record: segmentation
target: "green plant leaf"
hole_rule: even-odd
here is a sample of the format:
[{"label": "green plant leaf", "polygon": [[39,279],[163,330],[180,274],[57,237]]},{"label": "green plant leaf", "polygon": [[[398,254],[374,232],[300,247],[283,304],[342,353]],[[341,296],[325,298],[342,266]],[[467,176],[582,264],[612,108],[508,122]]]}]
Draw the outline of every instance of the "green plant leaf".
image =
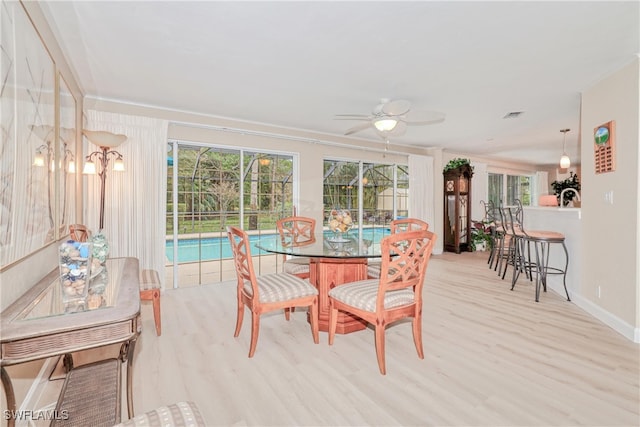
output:
[{"label": "green plant leaf", "polygon": [[469,159],[459,158],[455,158],[451,160],[444,166],[443,172],[445,172],[452,169],[455,169],[461,166],[466,165],[470,165],[470,161]]}]

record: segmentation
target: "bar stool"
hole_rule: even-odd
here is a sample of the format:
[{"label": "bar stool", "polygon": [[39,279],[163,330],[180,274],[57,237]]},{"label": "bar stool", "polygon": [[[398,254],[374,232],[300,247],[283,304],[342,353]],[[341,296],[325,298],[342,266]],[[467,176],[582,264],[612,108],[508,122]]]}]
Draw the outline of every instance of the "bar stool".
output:
[{"label": "bar stool", "polygon": [[489,252],[489,256],[487,262],[489,264],[489,268],[493,268],[493,263],[496,257],[497,248],[496,244],[498,240],[499,236],[497,226],[499,222],[495,206],[492,201],[485,202],[481,200],[481,204],[483,205],[485,212],[484,216],[483,221],[489,228],[490,232],[490,236],[491,246]]},{"label": "bar stool", "polygon": [[[515,199],[514,206],[507,208],[501,208],[500,212],[504,225],[505,232],[509,235],[511,244],[509,253],[507,257],[507,266],[510,264],[514,266],[514,271],[512,279],[512,286],[521,272],[524,271],[529,279],[532,280],[530,256],[525,256],[525,246],[530,250],[530,246],[526,244],[523,225],[524,213],[523,205],[519,199]],[[502,278],[506,274],[506,266]]]},{"label": "bar stool", "polygon": [[[554,231],[538,230],[525,230],[522,224],[522,218],[516,219],[516,209],[512,208],[508,208],[509,213],[512,223],[519,228],[517,242],[515,246],[514,261],[518,263],[518,267],[514,266],[511,291],[513,289],[521,271],[525,271],[530,279],[532,279],[534,268],[536,273],[536,278],[535,301],[539,303],[540,288],[547,292],[547,274],[563,275],[563,285],[568,301],[571,301],[566,284],[566,277],[569,261],[569,254],[565,244],[565,238],[564,234]],[[553,266],[549,266],[549,261],[552,243],[561,245],[565,255],[565,261],[564,268]],[[535,252],[535,263],[531,258],[531,244],[533,244]],[[525,243],[527,253],[525,256]]]},{"label": "bar stool", "polygon": [[[501,207],[497,210],[499,210],[502,239],[498,252],[498,265],[497,263],[498,274],[504,281],[509,265],[513,266],[514,270],[512,280],[512,286],[521,271],[525,271],[529,275],[525,267],[526,262],[523,258],[524,252],[522,248],[523,240],[523,235],[517,218],[521,218],[521,209]],[[504,269],[502,266],[504,261]]]}]

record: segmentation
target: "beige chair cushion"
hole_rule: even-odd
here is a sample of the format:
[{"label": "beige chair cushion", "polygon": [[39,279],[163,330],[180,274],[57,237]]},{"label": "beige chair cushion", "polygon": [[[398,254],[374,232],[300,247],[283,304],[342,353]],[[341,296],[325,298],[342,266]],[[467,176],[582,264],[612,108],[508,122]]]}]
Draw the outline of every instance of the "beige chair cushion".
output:
[{"label": "beige chair cushion", "polygon": [[197,406],[192,402],[180,402],[170,405],[157,408],[144,414],[138,415],[114,427],[142,427],[155,426],[187,427],[204,427],[206,424]]},{"label": "beige chair cushion", "polygon": [[[379,285],[379,279],[369,279],[367,280],[359,281],[335,287],[329,292],[329,296],[354,307],[371,312],[376,312],[376,301]],[[384,304],[384,308],[387,309],[410,304],[414,302],[414,292],[410,289],[400,289],[402,290],[390,291],[385,294]]]},{"label": "beige chair cushion", "polygon": [[305,257],[296,257],[289,259],[284,262],[284,272],[291,274],[302,274],[310,272],[310,262],[309,258]]},{"label": "beige chair cushion", "polygon": [[373,278],[378,278],[380,277],[381,269],[381,262],[379,261],[370,261],[367,267],[367,271],[368,277]]},{"label": "beige chair cushion", "polygon": [[160,289],[161,285],[159,273],[155,270],[150,269],[146,269],[141,271],[139,278],[140,286],[140,291],[155,289]]},{"label": "beige chair cushion", "polygon": [[[259,289],[260,298],[260,302],[265,303],[289,300],[311,295],[318,295],[318,290],[307,281],[290,274],[284,273],[274,273],[272,274],[261,275],[256,277]],[[249,295],[253,295],[251,284],[248,280],[244,282],[244,291]]]}]

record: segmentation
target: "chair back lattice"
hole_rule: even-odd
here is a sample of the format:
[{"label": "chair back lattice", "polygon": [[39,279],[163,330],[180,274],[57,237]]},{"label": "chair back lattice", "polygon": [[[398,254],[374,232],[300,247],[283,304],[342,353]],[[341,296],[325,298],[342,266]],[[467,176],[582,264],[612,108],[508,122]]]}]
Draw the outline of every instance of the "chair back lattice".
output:
[{"label": "chair back lattice", "polygon": [[277,230],[282,240],[282,244],[285,246],[302,246],[316,242],[315,241],[315,230],[316,220],[312,218],[297,216],[293,216],[278,220],[276,223]]},{"label": "chair back lattice", "polygon": [[499,214],[496,209],[494,202],[490,200],[486,202],[482,200],[479,202],[483,205],[485,213],[484,212],[483,222],[490,224],[499,221]]},{"label": "chair back lattice", "polygon": [[79,242],[86,242],[89,238],[91,234],[89,230],[85,225],[79,224],[70,224],[69,227],[70,235],[73,240]]},{"label": "chair back lattice", "polygon": [[384,310],[385,294],[390,291],[408,288],[413,288],[414,296],[414,304],[421,304],[422,298],[422,289],[428,264],[437,236],[432,232],[425,230],[418,230],[393,234],[383,238],[381,242],[382,260],[379,288],[376,305],[378,311]]},{"label": "chair back lattice", "polygon": [[251,256],[250,243],[249,237],[245,231],[237,227],[227,226],[227,233],[231,246],[234,258],[234,262],[238,283],[238,292],[246,292],[249,288],[252,292],[250,296],[257,301],[259,301],[259,292]]},{"label": "chair back lattice", "polygon": [[499,209],[501,220],[501,225],[504,230],[504,234],[514,237],[523,237],[524,235],[522,223],[522,214],[523,210],[519,207],[503,207]]},{"label": "chair back lattice", "polygon": [[429,224],[419,219],[415,218],[405,218],[401,219],[397,219],[390,222],[390,228],[391,234],[402,232],[412,231],[419,230],[428,230]]},{"label": "chair back lattice", "polygon": [[524,215],[524,211],[522,203],[519,199],[515,199],[514,205],[515,206],[511,208],[511,211],[513,215],[514,225],[516,225],[520,228],[522,229],[523,227]]}]

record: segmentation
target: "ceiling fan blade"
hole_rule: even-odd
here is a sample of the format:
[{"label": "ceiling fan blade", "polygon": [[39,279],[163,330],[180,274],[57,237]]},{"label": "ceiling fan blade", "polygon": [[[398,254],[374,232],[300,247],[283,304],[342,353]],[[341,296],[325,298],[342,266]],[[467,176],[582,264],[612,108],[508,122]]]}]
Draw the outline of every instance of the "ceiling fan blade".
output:
[{"label": "ceiling fan blade", "polygon": [[405,134],[407,130],[407,125],[406,123],[402,121],[398,121],[398,122],[394,128],[394,129],[389,132],[390,135],[396,136],[400,136]]},{"label": "ceiling fan blade", "polygon": [[360,124],[353,127],[349,129],[345,132],[345,135],[350,135],[359,132],[368,128],[371,126],[371,123],[369,122],[361,124]]},{"label": "ceiling fan blade", "polygon": [[434,111],[412,111],[400,118],[400,120],[408,124],[413,125],[425,125],[439,123],[445,120],[445,114],[440,112]]},{"label": "ceiling fan blade", "polygon": [[395,100],[385,103],[382,107],[382,112],[387,115],[396,116],[402,115],[408,113],[411,107],[411,103],[406,100]]},{"label": "ceiling fan blade", "polygon": [[441,118],[436,118],[431,120],[419,121],[410,121],[400,120],[400,123],[404,123],[407,125],[414,126],[418,126],[434,124],[441,123],[445,121],[445,117],[439,117]]},{"label": "ceiling fan blade", "polygon": [[336,120],[371,120],[372,118],[371,116],[367,115],[347,114],[338,114],[333,118]]}]

